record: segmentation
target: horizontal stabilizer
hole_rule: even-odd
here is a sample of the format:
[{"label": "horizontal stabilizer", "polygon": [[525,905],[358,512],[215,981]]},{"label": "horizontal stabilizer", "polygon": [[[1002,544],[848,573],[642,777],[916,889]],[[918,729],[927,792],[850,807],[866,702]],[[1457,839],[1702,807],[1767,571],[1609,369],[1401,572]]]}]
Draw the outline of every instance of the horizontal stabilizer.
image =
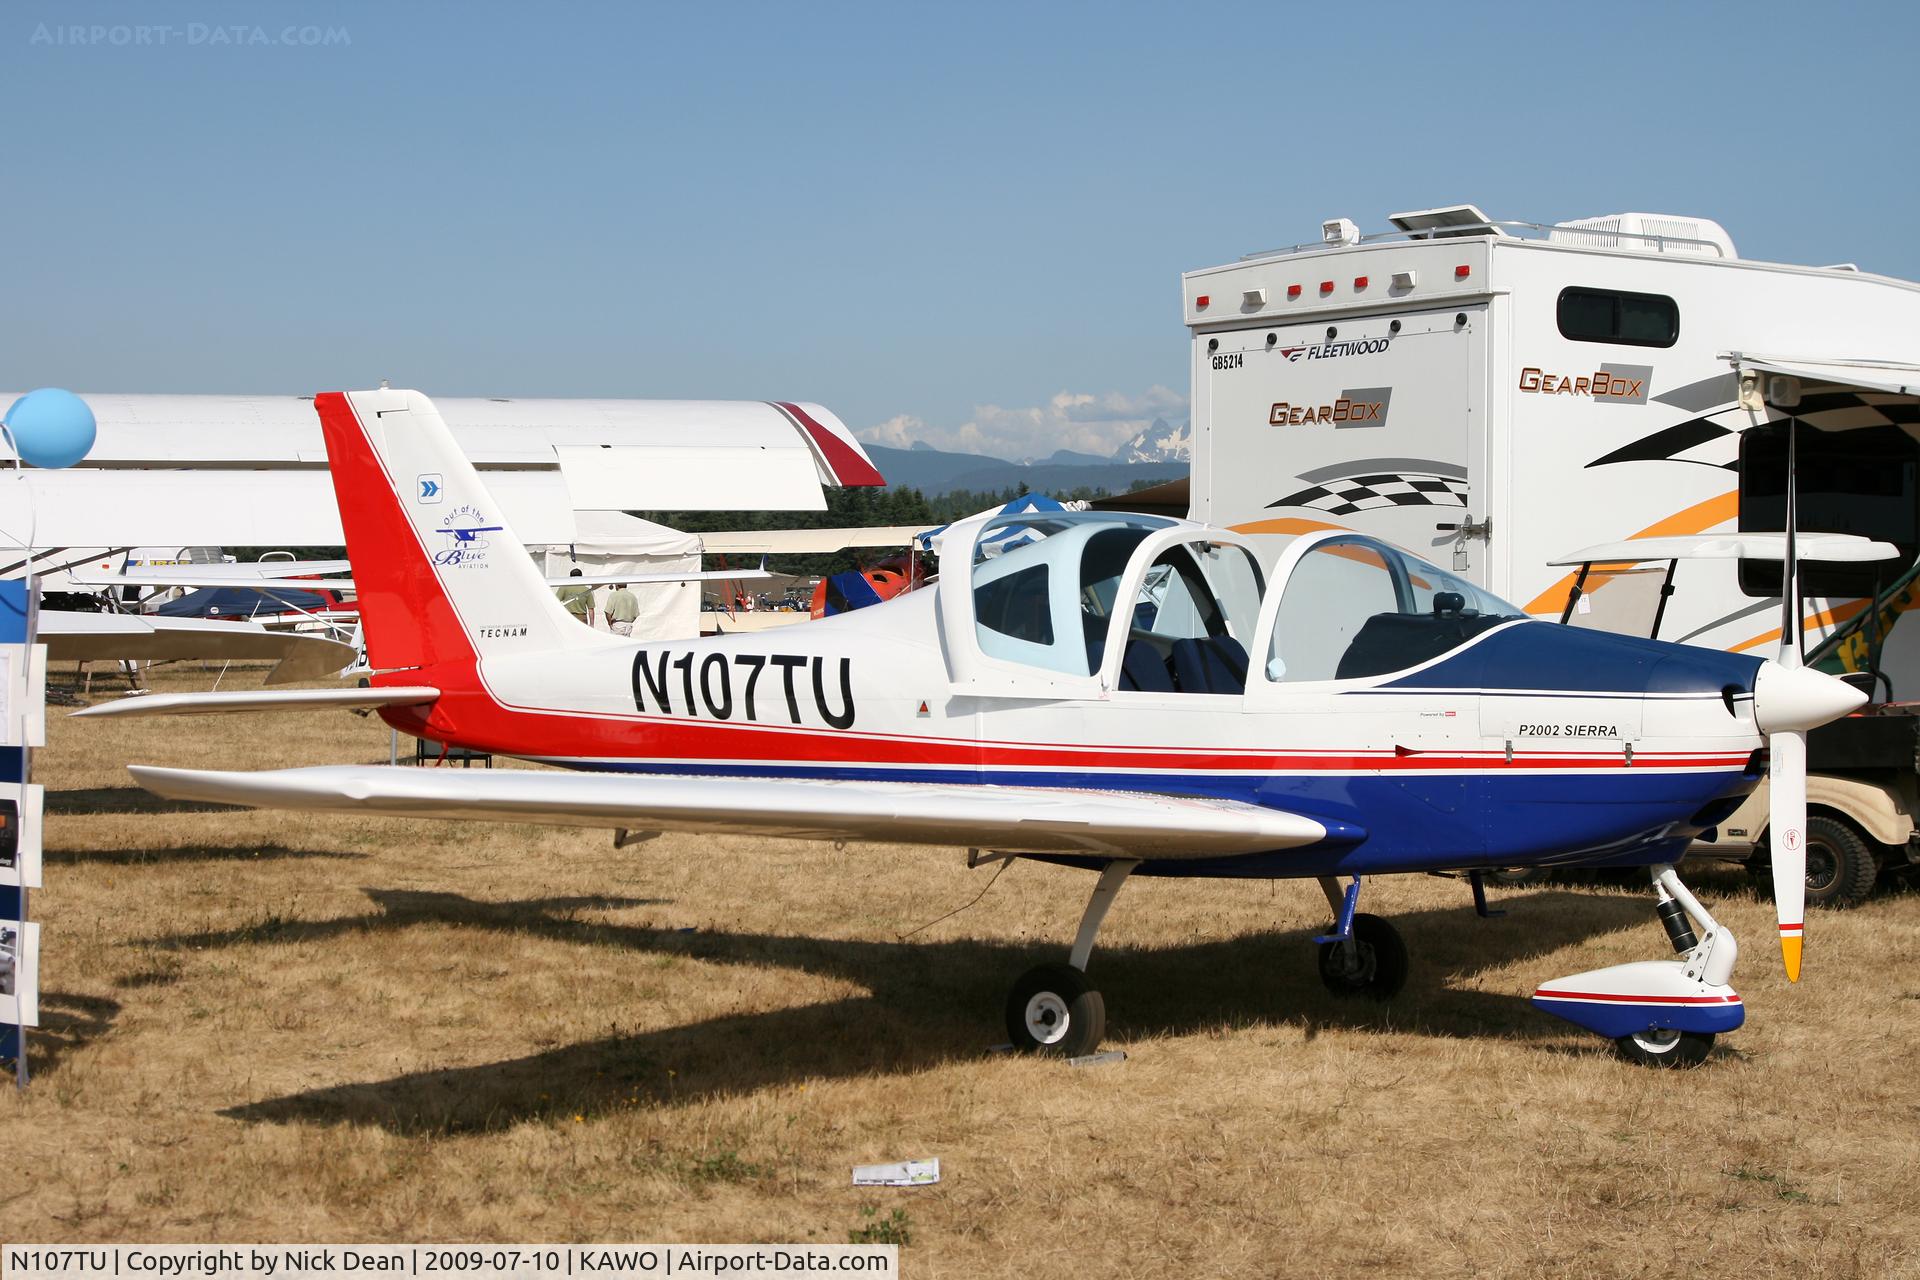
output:
[{"label": "horizontal stabilizer", "polygon": [[253,772],[227,772],[129,766],[138,784],[163,797],[284,809],[334,811],[436,819],[462,819],[986,848],[1015,853],[1085,854],[1160,859],[1196,859],[1252,854],[1316,843],[1330,834],[1320,822],[1296,814],[1232,801],[1048,788],[776,779],[736,779],[518,770],[460,771],[379,766],[336,766]]},{"label": "horizontal stabilizer", "polygon": [[375,688],[353,688],[333,690],[254,690],[196,693],[135,694],[73,712],[74,717],[120,716],[124,717],[274,711],[299,711],[421,705],[438,699],[439,689],[419,686]]}]

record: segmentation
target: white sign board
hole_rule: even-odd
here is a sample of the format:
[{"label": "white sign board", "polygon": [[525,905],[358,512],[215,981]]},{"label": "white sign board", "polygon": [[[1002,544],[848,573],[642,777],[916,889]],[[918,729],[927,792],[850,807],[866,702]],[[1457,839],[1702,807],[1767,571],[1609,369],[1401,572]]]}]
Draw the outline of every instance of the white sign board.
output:
[{"label": "white sign board", "polygon": [[[31,889],[42,887],[43,862],[42,843],[44,805],[44,788],[38,784],[0,783],[0,802],[14,802],[18,817],[15,831],[0,836],[0,886],[19,886]],[[6,837],[11,837],[12,853],[5,850]],[[4,804],[0,803],[0,817],[4,816]]]},{"label": "white sign board", "polygon": [[0,1025],[39,1026],[38,971],[40,925],[30,921],[25,924],[24,942],[19,933],[21,926],[18,921],[0,920]]}]

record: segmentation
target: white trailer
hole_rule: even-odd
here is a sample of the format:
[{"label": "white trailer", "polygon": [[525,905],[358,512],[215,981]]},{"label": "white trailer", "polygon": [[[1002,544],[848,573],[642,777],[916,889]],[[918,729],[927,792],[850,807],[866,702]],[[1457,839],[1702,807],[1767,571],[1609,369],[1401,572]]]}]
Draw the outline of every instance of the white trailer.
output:
[{"label": "white trailer", "polygon": [[[1880,722],[1901,702],[1920,700],[1920,623],[1895,625],[1920,597],[1920,285],[1841,266],[1802,266],[1742,260],[1724,229],[1711,220],[1628,213],[1555,225],[1496,222],[1469,205],[1392,215],[1393,231],[1365,236],[1346,218],[1325,222],[1321,240],[1185,274],[1182,305],[1193,339],[1192,517],[1253,534],[1287,535],[1335,525],[1376,534],[1443,560],[1538,617],[1563,617],[1578,570],[1552,563],[1593,544],[1783,528],[1787,420],[1796,420],[1801,528],[1866,536],[1898,549],[1890,561],[1806,565],[1805,638],[1811,662],[1875,680]],[[1769,653],[1779,642],[1779,559],[1683,560],[1652,574],[1603,565],[1588,576],[1570,622],[1646,633],[1666,583],[1659,637],[1741,652]],[[1813,896],[1848,897],[1882,864],[1914,847],[1915,718],[1833,733],[1835,766],[1810,782],[1834,872]],[[1764,809],[1738,814],[1721,828],[1722,848],[1739,857],[1764,840]]]}]

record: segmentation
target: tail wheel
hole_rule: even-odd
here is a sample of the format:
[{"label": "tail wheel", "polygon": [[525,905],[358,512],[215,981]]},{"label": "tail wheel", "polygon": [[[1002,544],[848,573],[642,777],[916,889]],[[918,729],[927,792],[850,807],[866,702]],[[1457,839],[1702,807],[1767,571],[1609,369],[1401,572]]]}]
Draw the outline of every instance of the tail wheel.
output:
[{"label": "tail wheel", "polygon": [[1403,988],[1409,971],[1409,957],[1404,941],[1393,925],[1379,916],[1358,912],[1353,918],[1352,938],[1345,942],[1320,943],[1318,959],[1321,979],[1330,991],[1340,996],[1364,996],[1379,1000],[1389,999]]},{"label": "tail wheel", "polygon": [[1005,1010],[1006,1028],[1015,1050],[1064,1057],[1080,1057],[1095,1051],[1104,1034],[1104,1002],[1100,992],[1092,988],[1084,973],[1070,965],[1057,963],[1038,966],[1022,975],[1011,988]]},{"label": "tail wheel", "polygon": [[1708,1057],[1715,1037],[1709,1033],[1685,1032],[1669,1028],[1659,1028],[1617,1038],[1613,1043],[1623,1058],[1638,1065],[1671,1068],[1687,1068],[1699,1065]]},{"label": "tail wheel", "polygon": [[1864,837],[1850,822],[1823,814],[1809,816],[1806,832],[1806,900],[1808,904],[1834,908],[1852,907],[1867,899],[1873,891],[1878,873],[1876,860]]}]

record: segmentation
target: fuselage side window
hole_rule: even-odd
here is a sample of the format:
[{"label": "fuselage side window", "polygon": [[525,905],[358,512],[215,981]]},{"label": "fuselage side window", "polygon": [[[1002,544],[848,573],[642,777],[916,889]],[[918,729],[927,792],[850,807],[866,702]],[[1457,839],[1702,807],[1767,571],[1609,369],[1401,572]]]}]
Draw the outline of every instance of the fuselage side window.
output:
[{"label": "fuselage side window", "polygon": [[1151,517],[1060,512],[1020,513],[984,526],[975,537],[971,573],[975,642],[985,657],[1074,676],[1092,676],[1103,654],[1123,572],[1134,549],[1147,535],[1170,522]]}]

